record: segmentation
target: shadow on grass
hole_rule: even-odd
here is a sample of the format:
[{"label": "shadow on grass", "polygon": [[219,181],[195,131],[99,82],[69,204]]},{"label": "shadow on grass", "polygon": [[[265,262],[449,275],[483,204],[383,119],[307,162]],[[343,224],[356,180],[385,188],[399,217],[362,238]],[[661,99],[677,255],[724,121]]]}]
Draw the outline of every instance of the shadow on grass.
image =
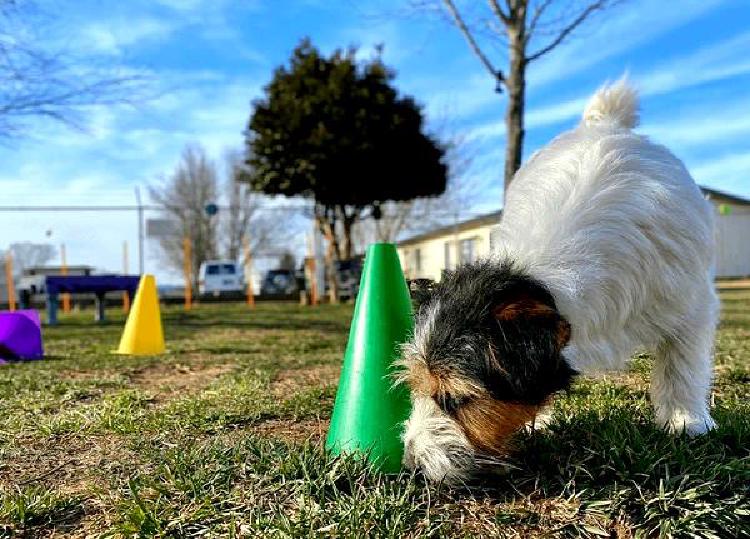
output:
[{"label": "shadow on grass", "polygon": [[[718,408],[713,412],[719,426],[716,430],[700,437],[674,436],[664,432],[641,416],[624,409],[613,410],[603,419],[595,412],[579,414],[553,423],[548,430],[522,434],[508,460],[510,471],[503,475],[491,476],[452,493],[456,499],[479,499],[497,503],[527,501],[573,500],[581,517],[590,511],[612,520],[620,514],[647,535],[675,535],[713,531],[716,537],[747,537],[750,531],[750,416],[742,411]],[[538,515],[515,516],[532,525]],[[513,513],[498,513],[497,519],[513,519]]]}]

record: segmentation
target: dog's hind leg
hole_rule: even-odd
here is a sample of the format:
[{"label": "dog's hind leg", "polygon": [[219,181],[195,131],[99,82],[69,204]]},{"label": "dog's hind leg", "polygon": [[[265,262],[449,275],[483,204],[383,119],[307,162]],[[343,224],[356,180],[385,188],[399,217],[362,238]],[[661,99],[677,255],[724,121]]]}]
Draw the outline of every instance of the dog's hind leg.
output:
[{"label": "dog's hind leg", "polygon": [[718,310],[718,301],[712,288],[707,290],[698,312],[692,312],[689,320],[684,320],[679,331],[666,337],[657,350],[651,377],[651,397],[655,410],[656,420],[659,425],[671,432],[686,432],[690,434],[701,434],[715,427],[708,408],[713,371],[712,351],[714,343],[716,314]]}]

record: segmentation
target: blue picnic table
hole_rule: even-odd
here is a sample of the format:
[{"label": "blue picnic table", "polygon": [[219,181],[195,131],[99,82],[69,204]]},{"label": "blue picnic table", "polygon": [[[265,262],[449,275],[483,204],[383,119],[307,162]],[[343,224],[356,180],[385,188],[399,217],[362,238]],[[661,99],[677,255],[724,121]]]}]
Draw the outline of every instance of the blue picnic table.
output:
[{"label": "blue picnic table", "polygon": [[45,277],[47,315],[48,315],[47,323],[54,326],[57,322],[57,312],[59,304],[58,295],[62,293],[93,293],[95,297],[95,320],[102,323],[105,319],[105,293],[115,291],[124,291],[128,293],[132,302],[140,280],[140,276],[120,275],[86,275],[64,276],[57,275]]}]

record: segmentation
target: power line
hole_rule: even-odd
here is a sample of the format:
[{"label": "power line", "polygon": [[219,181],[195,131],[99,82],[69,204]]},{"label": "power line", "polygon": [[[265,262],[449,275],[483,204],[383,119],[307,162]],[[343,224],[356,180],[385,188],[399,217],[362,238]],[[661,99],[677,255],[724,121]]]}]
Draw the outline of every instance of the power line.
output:
[{"label": "power line", "polygon": [[[145,204],[141,206],[137,205],[0,205],[0,212],[41,212],[49,212],[53,213],[68,212],[108,212],[169,211],[167,207],[151,204]],[[464,212],[452,210],[430,210],[426,212],[422,211],[409,215],[410,218],[419,220],[439,217],[469,219],[483,215],[472,212]],[[310,212],[314,210],[311,206],[293,205],[275,205],[271,206],[256,206],[253,211],[266,212]],[[217,205],[218,210],[226,211],[242,209],[242,206],[232,205]],[[383,218],[396,216],[383,211]],[[371,217],[366,215],[365,220]]]},{"label": "power line", "polygon": [[[145,204],[141,206],[135,205],[68,205],[64,206],[54,205],[35,206],[27,205],[18,205],[12,206],[8,205],[0,206],[0,212],[93,212],[126,211],[137,211],[141,209],[145,211],[160,211],[168,209],[162,206]],[[260,207],[254,208],[261,211],[270,210],[292,211],[307,210],[312,208],[302,206],[287,205],[285,206],[272,206]],[[217,205],[219,210],[241,209],[240,206]]]}]

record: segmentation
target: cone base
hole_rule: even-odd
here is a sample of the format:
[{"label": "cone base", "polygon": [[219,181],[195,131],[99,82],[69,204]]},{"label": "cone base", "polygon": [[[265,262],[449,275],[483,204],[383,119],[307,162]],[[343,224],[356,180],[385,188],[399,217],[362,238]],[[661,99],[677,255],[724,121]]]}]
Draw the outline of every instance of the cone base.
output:
[{"label": "cone base", "polygon": [[172,351],[166,349],[159,352],[124,352],[117,350],[112,350],[108,353],[111,355],[132,356],[156,356],[168,354]]}]

